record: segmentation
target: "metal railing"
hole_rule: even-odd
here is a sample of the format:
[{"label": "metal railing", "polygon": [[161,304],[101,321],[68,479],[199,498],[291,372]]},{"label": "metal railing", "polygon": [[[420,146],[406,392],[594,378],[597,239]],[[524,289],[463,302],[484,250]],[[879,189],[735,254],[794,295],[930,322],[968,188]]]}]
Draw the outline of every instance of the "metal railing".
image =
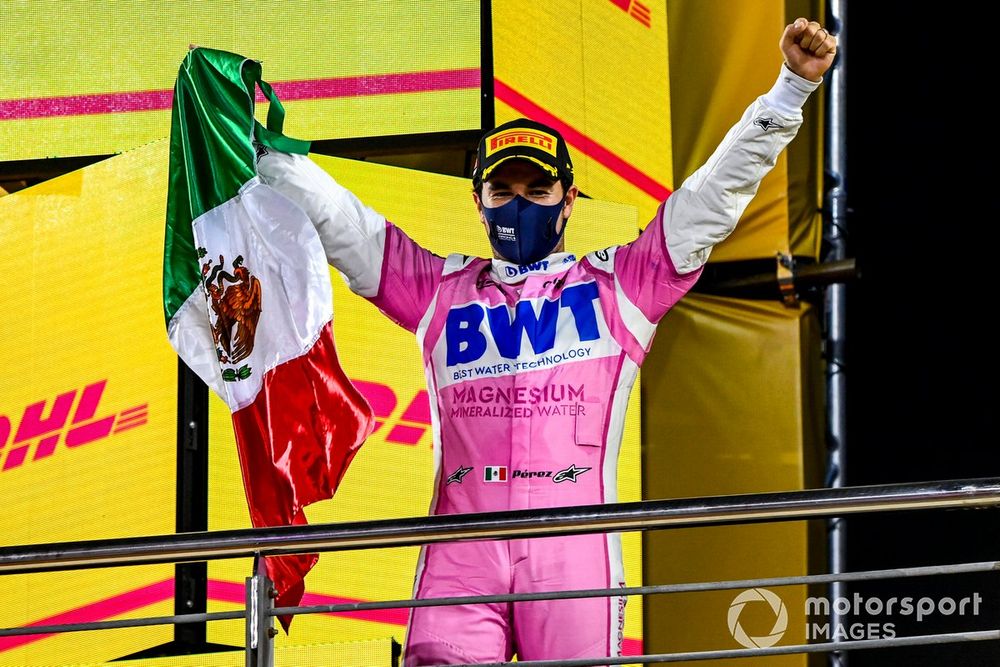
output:
[{"label": "metal railing", "polygon": [[[1000,506],[1000,478],[978,479],[722,496],[461,515],[444,515],[403,519],[168,535],[0,548],[0,575],[115,566],[403,546],[463,540],[517,538],[827,518],[861,513],[952,508],[983,508]],[[651,594],[817,583],[970,572],[1000,571],[1000,561],[852,573],[625,588],[419,600],[405,600],[308,607],[274,608],[268,579],[258,572],[247,579],[247,610],[2,629],[0,637],[7,636],[237,619],[247,619],[247,665],[270,665],[273,617],[282,615],[545,599]],[[837,641],[820,644],[580,660],[519,662],[526,667],[572,666],[642,663],[815,652],[861,648],[1000,639],[1000,631],[986,631],[873,640]]]}]

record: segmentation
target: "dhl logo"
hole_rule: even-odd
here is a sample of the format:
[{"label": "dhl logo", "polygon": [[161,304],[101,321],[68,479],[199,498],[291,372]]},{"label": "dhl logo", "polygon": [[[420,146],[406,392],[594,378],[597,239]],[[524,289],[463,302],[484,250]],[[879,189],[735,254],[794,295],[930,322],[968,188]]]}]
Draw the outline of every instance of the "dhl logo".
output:
[{"label": "dhl logo", "polygon": [[58,395],[52,400],[45,399],[26,406],[23,411],[15,433],[12,420],[7,416],[0,413],[0,458],[3,462],[0,472],[16,468],[24,464],[33,447],[32,462],[49,457],[55,452],[61,439],[67,448],[75,448],[145,424],[148,420],[148,403],[97,418],[100,401],[107,383],[106,379]]},{"label": "dhl logo", "polygon": [[[384,437],[387,442],[413,446],[419,444],[421,438],[431,424],[430,408],[427,390],[420,390],[409,403],[400,417]],[[391,387],[385,384],[351,379],[352,383],[364,396],[371,406],[376,417],[375,433],[386,425],[396,409],[398,402],[398,397]]]},{"label": "dhl logo", "polygon": [[635,19],[641,23],[647,28],[651,27],[651,12],[650,8],[637,0],[609,0],[615,5],[632,16]]},{"label": "dhl logo", "polygon": [[490,138],[487,148],[487,157],[491,155],[497,151],[512,145],[529,145],[556,156],[556,141],[554,136],[538,130],[515,129],[500,133]]},{"label": "dhl logo", "polygon": [[[59,394],[54,399],[37,401],[25,407],[15,430],[13,419],[0,413],[0,472],[20,467],[28,460],[39,461],[54,454],[61,440],[67,448],[75,448],[148,423],[148,404],[139,405],[119,412],[97,417],[100,402],[108,380],[100,380],[84,387]],[[431,424],[430,409],[427,390],[419,390],[384,437],[387,442],[411,446],[417,445]],[[351,380],[370,403],[376,416],[376,432],[387,424],[395,412],[399,402],[396,392],[388,385],[375,382]]]}]

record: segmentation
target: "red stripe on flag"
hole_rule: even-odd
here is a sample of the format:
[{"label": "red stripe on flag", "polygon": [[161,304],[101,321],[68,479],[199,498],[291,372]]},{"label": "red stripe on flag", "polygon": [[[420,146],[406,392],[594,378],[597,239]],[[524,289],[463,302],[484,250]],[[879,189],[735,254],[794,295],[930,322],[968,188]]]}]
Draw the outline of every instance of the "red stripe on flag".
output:
[{"label": "red stripe on flag", "polygon": [[[316,99],[326,99],[400,93],[409,93],[480,88],[480,70],[476,68],[461,69],[300,80],[273,83],[273,87],[283,102]],[[157,111],[170,109],[172,105],[172,90],[151,90],[0,100],[0,120],[7,120],[146,111]],[[258,90],[257,102],[266,101]]]},{"label": "red stripe on flag", "polygon": [[[327,321],[314,345],[305,353],[278,366],[264,374],[260,390],[252,403],[232,414],[238,452],[251,521],[257,527],[306,524],[304,506],[332,497],[353,457],[375,426],[370,406],[344,373],[337,356],[331,324]],[[304,591],[303,579],[318,559],[318,554],[300,554],[265,558],[267,570],[278,592],[277,606],[295,606]]]},{"label": "red stripe on flag", "polygon": [[[174,579],[167,579],[149,585],[113,596],[35,621],[22,627],[28,627],[75,623],[95,622],[113,618],[143,607],[174,598]],[[10,650],[52,636],[51,634],[0,637],[0,652]]]},{"label": "red stripe on flag", "polygon": [[664,201],[672,192],[667,186],[661,184],[610,150],[563,121],[498,79],[494,79],[494,88],[496,99],[510,106],[524,116],[538,121],[557,129],[568,143],[658,201]]}]

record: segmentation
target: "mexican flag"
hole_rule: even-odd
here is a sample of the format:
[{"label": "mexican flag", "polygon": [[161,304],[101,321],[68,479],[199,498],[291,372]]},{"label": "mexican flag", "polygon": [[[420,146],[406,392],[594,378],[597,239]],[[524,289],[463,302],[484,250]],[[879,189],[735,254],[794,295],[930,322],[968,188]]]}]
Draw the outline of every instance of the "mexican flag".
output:
[{"label": "mexican flag", "polygon": [[[257,178],[255,151],[272,149],[305,154],[310,145],[281,135],[284,110],[270,86],[261,80],[261,63],[222,51],[199,48],[191,50],[181,65],[174,90],[164,257],[163,294],[168,338],[183,361],[224,401],[231,411],[250,516],[254,527],[305,524],[303,506],[332,496],[355,453],[374,427],[371,408],[339,367],[332,331],[332,293],[324,251],[313,225],[301,208]],[[303,578],[319,557],[314,554],[268,558],[266,567],[278,590],[277,606],[296,606],[304,591]],[[256,86],[271,100],[266,129],[254,120]]]},{"label": "mexican flag", "polygon": [[484,468],[484,482],[507,482],[507,466],[488,466]]}]

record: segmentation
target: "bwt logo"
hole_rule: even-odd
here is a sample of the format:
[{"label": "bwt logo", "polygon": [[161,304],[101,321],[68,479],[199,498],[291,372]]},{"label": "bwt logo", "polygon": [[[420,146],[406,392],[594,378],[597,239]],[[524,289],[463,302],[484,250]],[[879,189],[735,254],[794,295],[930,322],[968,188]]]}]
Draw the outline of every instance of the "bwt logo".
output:
[{"label": "bwt logo", "polygon": [[529,273],[533,271],[546,270],[548,269],[549,264],[548,260],[543,260],[538,262],[522,265],[516,267],[510,266],[505,267],[506,276],[512,277]]},{"label": "bwt logo", "polygon": [[106,379],[58,395],[53,400],[44,399],[26,406],[23,411],[9,448],[13,422],[10,417],[0,414],[0,459],[4,460],[0,472],[19,467],[24,464],[33,445],[35,450],[30,460],[38,461],[54,454],[61,439],[68,448],[75,448],[145,424],[148,420],[148,403],[97,418],[99,404],[107,383]]},{"label": "bwt logo", "polygon": [[501,357],[514,360],[519,356],[522,338],[526,334],[536,355],[543,353],[555,347],[557,317],[561,308],[568,308],[573,316],[580,342],[598,340],[600,336],[594,302],[599,297],[596,282],[573,285],[563,290],[558,301],[542,300],[540,313],[536,315],[532,302],[518,301],[512,320],[505,304],[490,308],[476,303],[450,309],[445,328],[447,351],[447,367],[479,360],[486,352],[489,340],[479,328],[485,319]]},{"label": "bwt logo", "polygon": [[[429,400],[427,390],[420,390],[409,403],[400,417],[385,436],[385,441],[405,445],[417,445],[431,423]],[[375,432],[379,431],[389,420],[398,405],[397,395],[392,388],[385,384],[352,379],[352,383],[369,402],[376,417]]]}]

